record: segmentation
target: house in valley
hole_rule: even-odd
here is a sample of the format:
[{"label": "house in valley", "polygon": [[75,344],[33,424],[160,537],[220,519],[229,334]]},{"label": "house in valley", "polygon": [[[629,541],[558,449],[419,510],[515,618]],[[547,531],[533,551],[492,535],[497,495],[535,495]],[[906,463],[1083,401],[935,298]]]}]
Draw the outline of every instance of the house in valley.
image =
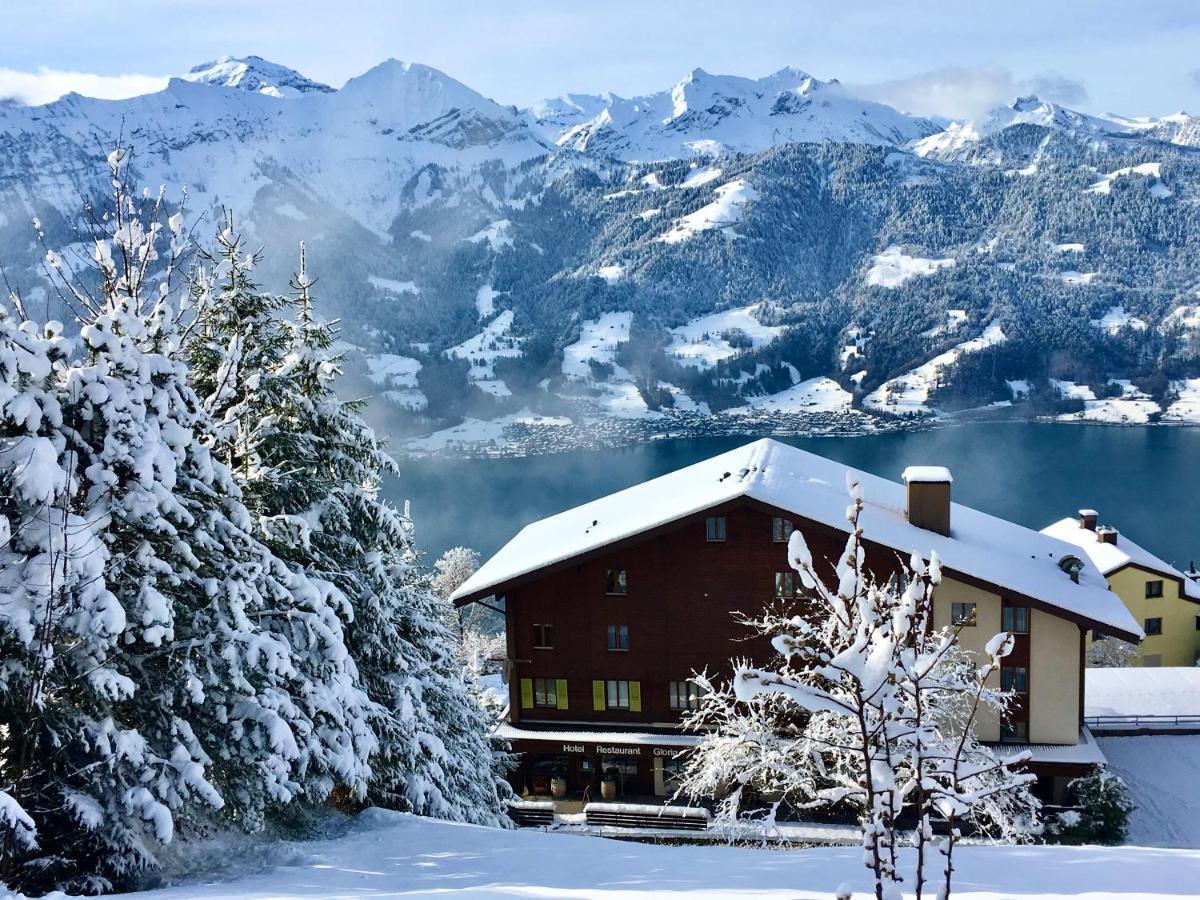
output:
[{"label": "house in valley", "polygon": [[[1074,544],[1105,577],[1112,591],[1118,595],[1145,633],[1145,639],[1136,647],[1135,664],[1146,666],[1191,667],[1200,662],[1200,583],[1139,545],[1113,527],[1098,524],[1098,512],[1084,508],[1076,518],[1064,518],[1043,529],[1044,534]],[[1097,630],[1088,640],[1104,636],[1103,630]]]},{"label": "house in valley", "polygon": [[[484,601],[502,606],[506,614],[510,713],[500,732],[521,756],[512,782],[519,793],[546,794],[552,775],[569,791],[598,788],[601,774],[616,771],[626,795],[670,794],[679,751],[699,740],[679,728],[680,717],[701,702],[692,673],[728,671],[734,656],[765,662],[773,652],[768,640],[750,634],[734,613],[757,614],[766,603],[798,596],[799,580],[786,561],[790,531],[800,528],[816,559],[836,560],[847,540],[847,466],[773,440],[761,440],[538,521],[521,530],[453,594],[456,605]],[[860,472],[865,504],[861,517],[868,568],[880,579],[888,579],[912,553],[940,555],[944,577],[935,597],[935,628],[962,622],[961,642],[978,652],[997,631],[1012,631],[1017,641],[996,681],[1018,694],[1008,719],[980,722],[981,738],[1027,748],[1044,794],[1060,797],[1066,783],[1104,759],[1082,722],[1085,636],[1093,628],[1137,642],[1142,631],[1095,566],[1070,543],[951,502],[951,473],[937,467],[914,467],[903,484]]]}]

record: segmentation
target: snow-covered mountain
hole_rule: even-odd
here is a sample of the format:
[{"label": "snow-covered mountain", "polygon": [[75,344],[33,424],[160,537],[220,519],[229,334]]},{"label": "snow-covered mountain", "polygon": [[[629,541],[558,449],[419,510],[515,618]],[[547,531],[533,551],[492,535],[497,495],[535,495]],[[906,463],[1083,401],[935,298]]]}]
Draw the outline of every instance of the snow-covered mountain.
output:
[{"label": "snow-covered mountain", "polygon": [[778,144],[798,142],[843,142],[901,145],[938,131],[937,127],[927,119],[906,115],[889,106],[855,97],[835,81],[821,81],[798,69],[786,68],[759,79],[711,74],[697,67],[669,90],[631,99],[608,98],[604,108],[588,121],[572,125],[570,116],[559,119],[568,127],[558,135],[558,144],[581,151],[598,152],[629,160],[653,160],[734,152],[757,152]]},{"label": "snow-covered mountain", "polygon": [[1016,125],[1034,125],[1082,141],[1121,139],[1146,139],[1177,144],[1183,146],[1200,146],[1200,120],[1182,113],[1160,118],[1129,118],[1111,114],[1093,115],[1070,109],[1052,101],[1045,101],[1036,96],[1019,97],[1008,105],[994,110],[981,120],[953,122],[945,129],[916,141],[912,147],[918,155],[949,159],[984,140]]},{"label": "snow-covered mountain", "polygon": [[241,58],[223,56],[213,61],[195,66],[184,76],[184,80],[233,88],[254,93],[260,93],[280,98],[293,98],[312,93],[332,93],[334,88],[315,81],[292,69],[268,61],[258,56],[252,55]]},{"label": "snow-covered mountain", "polygon": [[329,315],[341,316],[343,339],[361,349],[362,391],[378,396],[408,433],[448,425],[482,433],[570,417],[581,404],[593,415],[637,418],[668,407],[701,415],[714,410],[841,413],[851,405],[895,413],[1013,402],[1083,405],[1077,413],[1194,419],[1200,381],[1200,122],[1183,114],[1156,119],[1090,115],[1027,97],[978,120],[943,126],[855,96],[843,86],[788,68],[757,80],[693,71],[670,90],[628,100],[611,94],[565,94],[521,110],[501,104],[432,67],[388,60],[334,90],[290,69],[253,56],[206,63],[154,94],[113,102],[70,95],[42,107],[0,102],[0,263],[40,317],[67,316],[40,284],[42,254],[29,223],[36,217],[48,246],[65,253],[78,242],[80,196],[99,201],[109,193],[104,152],[120,138],[133,146],[132,177],[176,203],[186,186],[190,216],[204,215],[202,234],[230,210],[238,229],[268,252],[255,273],[263,284],[283,291],[303,239]]}]

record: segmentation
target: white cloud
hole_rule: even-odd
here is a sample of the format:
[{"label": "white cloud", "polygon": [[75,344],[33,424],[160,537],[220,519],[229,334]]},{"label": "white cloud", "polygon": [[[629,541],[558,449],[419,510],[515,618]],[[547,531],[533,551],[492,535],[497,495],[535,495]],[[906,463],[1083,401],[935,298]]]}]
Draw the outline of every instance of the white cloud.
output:
[{"label": "white cloud", "polygon": [[849,89],[861,96],[891,105],[914,114],[962,119],[979,118],[998,106],[1006,104],[1021,95],[1036,94],[1043,99],[1074,105],[1087,99],[1087,92],[1081,82],[1054,74],[1039,75],[1029,79],[1018,79],[1004,67],[944,67],[914,75],[876,83],[846,85]]},{"label": "white cloud", "polygon": [[162,90],[167,84],[168,78],[136,74],[108,75],[60,70],[40,66],[34,73],[0,67],[0,98],[17,100],[32,105],[48,103],[70,92],[103,99],[121,99]]}]

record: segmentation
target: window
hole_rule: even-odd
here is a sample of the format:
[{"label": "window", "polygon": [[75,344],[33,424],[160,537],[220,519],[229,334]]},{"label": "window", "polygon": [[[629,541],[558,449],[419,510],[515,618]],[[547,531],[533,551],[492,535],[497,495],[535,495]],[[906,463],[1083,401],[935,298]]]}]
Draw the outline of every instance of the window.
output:
[{"label": "window", "polygon": [[629,650],[629,631],[627,625],[615,625],[609,624],[607,631],[607,649],[611,651],[625,651]]},{"label": "window", "polygon": [[786,597],[792,597],[795,593],[795,573],[791,571],[775,572],[775,596],[779,598]]},{"label": "window", "polygon": [[550,624],[533,624],[533,645],[535,649],[552,649],[554,645],[554,626]]},{"label": "window", "polygon": [[1022,742],[1027,740],[1028,732],[1028,727],[1026,722],[1022,721],[1006,721],[1002,724],[1001,731],[1001,740],[1005,742]]},{"label": "window", "polygon": [[708,542],[724,542],[726,539],[726,521],[724,516],[712,516],[706,518],[706,533]]},{"label": "window", "polygon": [[522,701],[522,707],[528,707],[555,708],[563,710],[568,709],[568,696],[567,683],[566,679],[545,678],[521,679]]},{"label": "window", "polygon": [[1028,692],[1028,677],[1027,668],[1016,666],[1004,666],[1001,670],[1001,677],[1002,689],[1007,692],[1012,692],[1022,694]]},{"label": "window", "polygon": [[1017,634],[1026,634],[1029,630],[1029,610],[1025,607],[1005,607],[1002,612],[1002,630]]},{"label": "window", "polygon": [[1154,636],[1162,634],[1162,617],[1153,617],[1144,619],[1144,631],[1147,636]]},{"label": "window", "polygon": [[610,709],[630,709],[629,682],[625,680],[607,680],[605,684],[605,697],[606,707]]},{"label": "window", "polygon": [[788,542],[794,529],[791,520],[780,517],[774,517],[772,521],[772,535],[774,543],[784,543]]},{"label": "window", "polygon": [[1195,629],[1200,632],[1200,614],[1195,616]]},{"label": "window", "polygon": [[1145,598],[1161,598],[1164,594],[1164,584],[1163,580],[1153,580],[1145,582]]},{"label": "window", "polygon": [[608,709],[627,710],[634,712],[640,712],[642,708],[641,699],[641,683],[637,681],[615,680],[594,680],[592,684],[593,696],[593,708],[597,711],[603,711]]},{"label": "window", "polygon": [[952,625],[957,626],[976,626],[976,610],[977,604],[974,602],[954,602],[952,605]]},{"label": "window", "polygon": [[627,585],[626,570],[622,569],[610,569],[606,571],[606,594],[611,595],[625,595],[627,592]]},{"label": "window", "polygon": [[689,680],[669,681],[669,704],[671,709],[678,710],[698,709],[705,692],[698,684]]}]

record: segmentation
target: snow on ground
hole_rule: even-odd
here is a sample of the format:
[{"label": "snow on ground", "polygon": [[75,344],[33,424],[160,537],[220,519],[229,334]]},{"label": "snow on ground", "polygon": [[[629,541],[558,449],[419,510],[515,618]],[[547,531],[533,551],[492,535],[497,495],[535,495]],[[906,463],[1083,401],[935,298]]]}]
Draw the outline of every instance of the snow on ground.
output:
[{"label": "snow on ground", "polygon": [[599,267],[597,270],[597,275],[611,284],[619,280],[623,274],[623,266],[618,264],[612,264]]},{"label": "snow on ground", "polygon": [[676,220],[670,230],[658,237],[658,241],[670,244],[680,243],[711,229],[720,228],[726,237],[738,237],[737,232],[732,227],[741,221],[746,204],[757,199],[758,194],[746,179],[737,179],[716,188],[717,199],[695,211]]},{"label": "snow on ground", "polygon": [[1068,243],[1060,243],[1054,245],[1054,249],[1059,253],[1078,252],[1084,252],[1085,247],[1084,243],[1070,242]]},{"label": "snow on ground", "polygon": [[1120,386],[1122,392],[1120,396],[1112,398],[1097,398],[1089,386],[1054,380],[1052,384],[1061,396],[1067,399],[1079,399],[1084,401],[1084,408],[1081,412],[1064,414],[1057,417],[1061,421],[1081,421],[1110,424],[1146,424],[1152,415],[1160,411],[1158,404],[1134,386],[1130,381],[1114,379],[1108,383]]},{"label": "snow on ground", "polygon": [[503,248],[513,246],[513,238],[511,234],[512,224],[510,220],[505,219],[492,223],[465,240],[473,243],[487,242],[493,251],[498,251]]},{"label": "snow on ground", "polygon": [[710,368],[719,361],[734,356],[740,351],[729,343],[722,335],[734,329],[742,331],[751,341],[755,349],[773,342],[783,331],[783,327],[763,325],[755,316],[762,304],[754,304],[746,307],[728,310],[693,319],[681,326],[671,329],[672,343],[667,349],[667,353],[681,363],[703,369]]},{"label": "snow on ground", "polygon": [[295,221],[307,221],[308,217],[306,214],[293,204],[288,201],[275,207],[275,212],[280,215]]},{"label": "snow on ground", "polygon": [[1024,379],[1018,379],[1016,380],[1006,380],[1006,384],[1011,393],[1014,400],[1018,400],[1028,397],[1031,390],[1031,386],[1029,381]]},{"label": "snow on ground", "polygon": [[421,369],[421,362],[412,358],[391,354],[379,354],[365,357],[369,377],[372,382],[385,388],[383,394],[385,398],[396,405],[416,411],[424,409],[428,404],[427,398],[418,388],[417,375]]},{"label": "snow on ground", "polygon": [[934,411],[927,405],[931,393],[940,383],[944,371],[963,355],[976,352],[1005,341],[1006,337],[999,323],[993,322],[977,337],[961,343],[942,353],[915,369],[886,382],[866,397],[863,402],[866,407],[895,414],[926,413]]},{"label": "snow on ground", "polygon": [[931,259],[911,256],[903,253],[898,246],[893,245],[873,257],[871,268],[867,271],[866,284],[889,288],[894,288],[914,277],[928,276],[943,268],[949,268],[955,265],[955,258]]},{"label": "snow on ground", "polygon": [[410,232],[410,237],[428,243],[432,241],[432,236],[425,232],[418,229]]},{"label": "snow on ground", "polygon": [[[1127,841],[1132,844],[1154,847],[1200,848],[1200,735],[1156,735],[1096,738],[1111,768],[1127,782],[1137,807],[1131,816]],[[1183,893],[1195,895],[1197,882],[1178,880],[1180,886],[1189,885]],[[1088,669],[1089,682],[1093,673],[1102,670]]]},{"label": "snow on ground", "polygon": [[399,295],[405,293],[416,294],[420,294],[420,288],[412,281],[402,281],[369,275],[368,282],[373,286],[388,293]]},{"label": "snow on ground", "polygon": [[1091,320],[1092,325],[1105,331],[1110,334],[1116,334],[1123,328],[1127,326],[1137,330],[1143,330],[1147,327],[1145,321],[1125,311],[1123,305],[1116,305],[1107,310],[1100,319]]},{"label": "snow on ground", "polygon": [[1163,421],[1186,422],[1200,424],[1200,378],[1193,378],[1173,381],[1170,386],[1170,390],[1178,395],[1176,400],[1169,404],[1164,413]]},{"label": "snow on ground", "polygon": [[830,378],[819,377],[800,382],[776,394],[758,396],[748,399],[745,405],[725,411],[733,415],[747,415],[765,411],[784,413],[837,412],[849,409],[853,396]]},{"label": "snow on ground", "polygon": [[660,214],[662,210],[659,208],[651,208],[639,213],[639,217],[644,221],[651,219]]},{"label": "snow on ground", "polygon": [[658,381],[658,389],[666,391],[672,395],[674,402],[673,408],[678,411],[699,413],[708,416],[712,411],[706,401],[697,402],[684,392],[682,388],[668,382]]},{"label": "snow on ground", "polygon": [[406,451],[413,453],[425,453],[445,450],[452,447],[475,444],[502,443],[504,439],[504,430],[511,425],[520,424],[542,426],[565,426],[573,423],[569,418],[534,414],[526,408],[517,413],[491,420],[484,420],[468,417],[458,425],[439,430],[428,435],[408,440],[404,444]]},{"label": "snow on ground", "polygon": [[1121,168],[1106,174],[1086,189],[1088,193],[1109,194],[1113,185],[1118,179],[1132,175],[1140,175],[1151,179],[1150,190],[1151,195],[1161,199],[1172,196],[1172,192],[1161,180],[1161,163],[1155,162]]},{"label": "snow on ground", "polygon": [[504,381],[500,379],[486,379],[473,382],[475,386],[492,396],[502,398],[512,396],[512,392]]},{"label": "snow on ground", "polygon": [[716,167],[708,166],[702,168],[698,168],[691,171],[679,185],[683,188],[693,188],[698,187],[720,178],[722,174],[721,169]]},{"label": "snow on ground", "polygon": [[951,309],[946,311],[946,320],[942,323],[922,333],[923,337],[931,338],[938,337],[947,333],[956,331],[964,325],[968,319],[968,315],[966,310],[958,309]]},{"label": "snow on ground", "polygon": [[580,339],[564,348],[562,370],[566,377],[576,380],[587,380],[591,378],[590,360],[615,366],[615,352],[619,344],[628,342],[633,313],[628,311],[604,313],[598,320],[589,320],[582,323]]},{"label": "snow on ground", "polygon": [[471,366],[468,377],[474,381],[490,380],[494,378],[494,364],[498,358],[515,358],[521,355],[520,343],[521,339],[509,334],[514,315],[512,310],[505,310],[484,327],[483,331],[458,345],[445,351],[448,356],[469,359]]},{"label": "snow on ground", "polygon": [[1072,270],[1067,270],[1058,274],[1063,282],[1073,285],[1085,285],[1090,284],[1098,277],[1098,273],[1093,272],[1083,273]]},{"label": "snow on ground", "polygon": [[[396,812],[372,809],[361,814],[341,836],[319,841],[279,843],[283,864],[264,872],[257,866],[237,878],[205,879],[126,897],[153,900],[312,900],[316,898],[438,900],[501,898],[545,898],[549,900],[719,900],[828,900],[843,882],[859,897],[869,896],[870,882],[860,848],[836,847],[779,850],[718,845],[690,846],[652,845],[531,829],[502,830],[423,819]],[[1180,898],[1200,882],[1200,852],[1137,847],[963,846],[956,850],[954,896],[968,900],[1046,900],[1075,897],[1099,900]],[[904,871],[911,871],[913,858],[907,850],[900,861]]]},{"label": "snow on ground", "polygon": [[480,319],[486,319],[492,316],[495,311],[495,299],[508,292],[496,291],[491,284],[485,284],[478,289],[475,300],[475,305]]}]

